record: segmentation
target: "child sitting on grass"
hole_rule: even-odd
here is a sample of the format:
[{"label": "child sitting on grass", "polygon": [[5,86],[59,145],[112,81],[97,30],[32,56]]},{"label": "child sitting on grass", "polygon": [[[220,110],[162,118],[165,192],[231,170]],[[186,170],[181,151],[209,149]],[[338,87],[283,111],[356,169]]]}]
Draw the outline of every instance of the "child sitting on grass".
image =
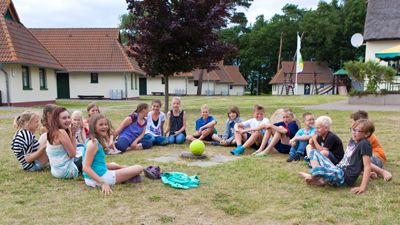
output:
[{"label": "child sitting on grass", "polygon": [[371,168],[371,164],[372,148],[368,140],[368,139],[373,133],[375,129],[373,123],[368,120],[360,119],[354,123],[351,129],[352,137],[347,147],[347,151],[341,161],[336,166],[330,161],[328,157],[323,154],[319,151],[314,149],[310,151],[309,157],[312,168],[310,174],[302,172],[298,174],[303,177],[306,183],[312,185],[322,186],[327,183],[334,186],[353,186],[361,172],[363,172],[361,186],[352,188],[351,192],[358,194],[364,193],[368,185]]},{"label": "child sitting on grass", "polygon": [[208,142],[214,141],[212,140],[220,141],[220,139],[216,133],[217,133],[215,127],[217,123],[217,122],[213,116],[209,114],[209,108],[206,104],[201,107],[201,116],[200,118],[196,120],[195,126],[196,132],[192,135],[188,135],[186,139],[189,141],[193,141],[197,139],[200,140]]},{"label": "child sitting on grass", "polygon": [[89,133],[89,125],[91,117],[96,114],[100,113],[100,110],[98,106],[94,101],[87,106],[87,111],[88,117],[83,120],[85,136],[85,140],[88,137]]},{"label": "child sitting on grass", "polygon": [[115,143],[115,147],[120,151],[124,152],[128,150],[148,149],[152,146],[152,142],[148,139],[143,139],[146,129],[146,125],[147,125],[145,117],[147,116],[149,106],[145,103],[140,103],[137,107],[134,113],[133,113],[124,119],[116,130],[114,135],[119,137]]},{"label": "child sitting on grass", "polygon": [[82,112],[78,110],[76,110],[71,114],[72,124],[74,124],[77,128],[77,130],[75,134],[74,134],[77,141],[77,144],[83,144],[85,141],[85,137],[83,123]]},{"label": "child sitting on grass", "polygon": [[172,110],[169,111],[167,115],[168,119],[168,125],[166,133],[169,132],[168,141],[169,144],[174,144],[172,143],[180,144],[184,143],[186,138],[186,113],[185,111],[180,109],[181,105],[181,101],[179,97],[173,97],[172,100]]},{"label": "child sitting on grass", "polygon": [[236,106],[230,106],[227,113],[228,117],[227,121],[226,119],[225,129],[224,134],[223,132],[222,138],[219,143],[220,145],[227,146],[234,145],[236,144],[235,137],[235,128],[234,130],[235,124],[242,123],[242,119],[240,117],[240,112],[238,107]]},{"label": "child sitting on grass", "polygon": [[[379,168],[373,168],[373,170],[371,173],[371,178],[377,178],[379,174],[380,178],[381,176],[386,181],[390,181],[392,177],[391,173],[383,169],[384,164],[386,161],[386,155],[384,151],[375,134],[372,134],[368,139],[372,147],[372,153],[371,162],[372,164],[377,166]],[[368,115],[367,111],[359,110],[351,114],[350,118],[351,118],[353,123],[361,119],[368,119]]]},{"label": "child sitting on grass", "polygon": [[[263,137],[262,143],[257,151],[252,154],[256,157],[264,157],[271,152],[274,148],[281,153],[288,154],[290,150],[291,146],[289,143],[290,139],[293,138],[298,130],[298,126],[295,120],[295,116],[293,112],[289,109],[283,110],[282,119],[283,121],[272,124],[268,124],[259,126],[258,129],[265,129],[266,131]],[[268,142],[271,136],[273,136],[269,144]]]},{"label": "child sitting on grass", "polygon": [[152,111],[148,112],[147,119],[146,134],[145,132],[144,139],[147,139],[152,142],[153,145],[158,145],[162,146],[168,144],[168,139],[164,135],[164,131],[165,115],[164,113],[160,111],[160,109],[162,105],[161,101],[158,99],[156,99],[152,101]]},{"label": "child sitting on grass", "polygon": [[264,130],[256,129],[261,125],[271,124],[270,123],[269,119],[265,118],[264,115],[265,111],[263,107],[259,105],[255,105],[253,109],[253,118],[243,122],[235,124],[235,140],[237,147],[231,151],[231,155],[242,155],[245,149],[252,146],[256,148],[261,144],[264,132]]},{"label": "child sitting on grass", "polygon": [[314,133],[315,132],[314,123],[315,119],[313,114],[309,112],[307,112],[302,115],[302,119],[305,126],[304,128],[299,129],[295,135],[288,143],[292,146],[289,153],[289,158],[288,156],[287,162],[298,161],[302,158],[301,157],[305,155],[306,146],[308,145],[309,140]]},{"label": "child sitting on grass", "polygon": [[35,136],[35,133],[38,128],[40,124],[40,118],[39,114],[29,111],[25,111],[15,118],[14,122],[14,126],[17,130],[12,140],[11,147],[17,159],[21,165],[23,170],[28,171],[36,171],[41,170],[47,166],[48,162],[48,158],[45,151],[45,148],[39,148],[39,143]]},{"label": "child sitting on grass", "polygon": [[128,181],[129,182],[139,182],[143,179],[140,176],[143,170],[142,166],[138,165],[130,166],[121,166],[115,163],[106,163],[104,149],[106,145],[105,141],[107,138],[109,127],[107,120],[103,115],[97,114],[92,117],[90,121],[89,128],[90,133],[83,152],[83,175],[85,182],[85,184],[91,187],[101,187],[103,193],[106,195],[113,193],[110,186]]}]

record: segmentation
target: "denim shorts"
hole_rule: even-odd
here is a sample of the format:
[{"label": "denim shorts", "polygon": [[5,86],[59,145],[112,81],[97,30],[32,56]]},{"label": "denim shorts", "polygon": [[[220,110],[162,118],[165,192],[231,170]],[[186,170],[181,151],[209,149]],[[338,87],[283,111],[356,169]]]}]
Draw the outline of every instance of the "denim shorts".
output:
[{"label": "denim shorts", "polygon": [[33,163],[33,167],[31,167],[28,171],[34,172],[32,171],[38,171],[43,170],[46,166],[47,165],[42,165],[42,164],[39,160],[35,160]]},{"label": "denim shorts", "polygon": [[372,163],[377,166],[381,168],[383,168],[384,164],[384,163],[380,158],[375,155],[372,155],[371,158],[371,163]]}]

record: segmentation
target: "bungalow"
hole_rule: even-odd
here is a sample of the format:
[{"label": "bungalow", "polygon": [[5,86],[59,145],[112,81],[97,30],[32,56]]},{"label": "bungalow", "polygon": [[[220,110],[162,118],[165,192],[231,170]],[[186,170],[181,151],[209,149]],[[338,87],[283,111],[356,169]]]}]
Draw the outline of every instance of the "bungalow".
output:
[{"label": "bungalow", "polygon": [[[174,76],[169,78],[169,94],[176,95],[196,95],[197,93],[198,84],[201,73],[204,72],[203,76],[202,95],[243,95],[248,82],[243,77],[239,70],[239,66],[224,65],[220,62],[217,69],[208,72],[204,70],[197,69],[191,72],[185,73],[179,73]],[[146,89],[148,91],[142,94],[152,95],[164,92],[164,80],[160,75],[155,77],[142,77],[145,81],[141,83],[140,89],[142,90]]]},{"label": "bungalow", "polygon": [[143,73],[132,61],[128,56],[126,50],[120,43],[120,34],[118,28],[37,28],[29,30],[49,51],[66,70],[61,71],[57,71],[57,98],[71,98],[98,97],[114,99],[120,99],[125,98],[129,99],[138,98],[139,94],[139,75]]},{"label": "bungalow", "polygon": [[[369,0],[368,3],[366,18],[364,29],[364,39],[366,42],[366,51],[365,56],[366,60],[379,60],[379,55],[389,49],[400,45],[400,18],[398,13],[400,10],[400,5],[398,0],[387,0],[383,1],[379,0]],[[400,55],[400,51],[397,51],[397,57],[389,58],[380,58],[386,61],[381,63],[392,66],[400,71]],[[384,84],[380,87],[391,90],[400,90],[400,73],[399,72],[392,84]]]},{"label": "bungalow", "polygon": [[46,104],[54,101],[57,96],[56,83],[56,70],[63,70],[63,67],[51,53],[39,42],[25,26],[21,23],[12,1],[2,1],[0,3],[0,94],[0,105],[4,104],[17,106],[24,105]]},{"label": "bungalow", "polygon": [[332,89],[334,81],[334,77],[329,67],[324,63],[313,61],[305,61],[303,71],[298,74],[297,80],[298,84],[298,89],[296,94],[295,91],[295,82],[296,70],[295,62],[283,61],[282,63],[282,67],[274,76],[270,82],[272,86],[272,95],[299,95],[322,94],[332,94],[335,90],[335,88]]}]

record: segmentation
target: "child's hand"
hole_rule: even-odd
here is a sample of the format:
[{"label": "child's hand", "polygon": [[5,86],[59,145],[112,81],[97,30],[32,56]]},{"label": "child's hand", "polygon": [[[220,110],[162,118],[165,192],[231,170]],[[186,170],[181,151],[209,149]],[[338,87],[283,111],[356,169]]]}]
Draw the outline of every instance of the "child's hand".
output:
[{"label": "child's hand", "polygon": [[112,192],[112,190],[108,183],[104,182],[103,182],[101,186],[102,190],[102,192],[106,195],[110,195]]},{"label": "child's hand", "polygon": [[365,189],[360,187],[355,187],[351,189],[351,192],[355,194],[361,194],[365,192]]},{"label": "child's hand", "polygon": [[294,139],[294,138],[290,140],[289,143],[290,145],[294,147],[295,145],[296,147],[296,141]]},{"label": "child's hand", "polygon": [[225,145],[226,144],[226,140],[221,140],[220,143],[221,145]]}]

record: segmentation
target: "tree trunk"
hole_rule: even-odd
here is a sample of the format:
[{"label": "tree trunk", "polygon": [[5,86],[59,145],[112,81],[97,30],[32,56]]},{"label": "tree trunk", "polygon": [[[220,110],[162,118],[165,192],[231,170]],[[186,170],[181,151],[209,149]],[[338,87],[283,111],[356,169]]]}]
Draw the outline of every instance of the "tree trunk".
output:
[{"label": "tree trunk", "polygon": [[203,68],[200,72],[198,81],[197,96],[200,96],[202,93],[202,88],[204,71],[205,71]]},{"label": "tree trunk", "polygon": [[169,77],[168,75],[164,75],[165,84],[164,95],[165,96],[164,101],[164,113],[167,113],[168,112],[169,102]]}]

